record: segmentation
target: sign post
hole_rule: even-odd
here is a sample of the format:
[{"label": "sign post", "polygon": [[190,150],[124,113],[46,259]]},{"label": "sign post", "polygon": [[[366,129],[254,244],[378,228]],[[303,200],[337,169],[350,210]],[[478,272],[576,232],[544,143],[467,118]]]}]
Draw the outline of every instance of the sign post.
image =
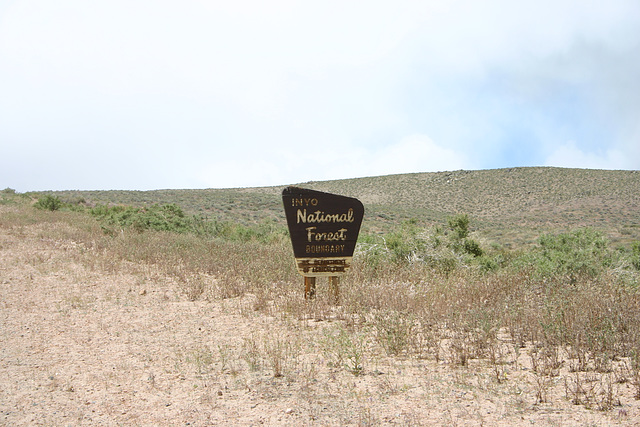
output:
[{"label": "sign post", "polygon": [[295,187],[286,187],[282,193],[283,202],[298,272],[305,278],[305,299],[315,297],[316,277],[328,277],[332,299],[337,303],[339,298],[338,276],[345,273],[350,267],[364,213],[364,207],[360,201],[354,198]]}]

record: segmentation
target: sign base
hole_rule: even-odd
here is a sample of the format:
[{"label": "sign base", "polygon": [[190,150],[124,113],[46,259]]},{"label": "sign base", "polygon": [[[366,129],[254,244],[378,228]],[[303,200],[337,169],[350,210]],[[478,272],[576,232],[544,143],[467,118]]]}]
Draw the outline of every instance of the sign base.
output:
[{"label": "sign base", "polygon": [[[328,276],[329,284],[329,288],[331,300],[332,304],[339,304],[339,276]],[[315,298],[316,288],[316,277],[306,276],[304,277],[305,289],[305,299],[309,300]]]}]

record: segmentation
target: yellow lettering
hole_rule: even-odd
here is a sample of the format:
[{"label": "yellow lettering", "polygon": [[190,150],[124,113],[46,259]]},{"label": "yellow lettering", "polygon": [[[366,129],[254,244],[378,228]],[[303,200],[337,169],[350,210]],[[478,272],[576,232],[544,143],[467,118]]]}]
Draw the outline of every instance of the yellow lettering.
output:
[{"label": "yellow lettering", "polygon": [[[338,214],[328,214],[320,210],[309,213],[308,214],[306,209],[297,209],[296,218],[297,223],[342,223],[347,222],[351,223],[354,222],[354,213],[351,207],[346,213]],[[311,199],[311,204],[313,204],[313,200],[317,199]]]},{"label": "yellow lettering", "polygon": [[308,254],[342,254],[345,249],[345,245],[335,244],[315,245],[306,245],[305,252]]},{"label": "yellow lettering", "polygon": [[323,232],[319,233],[315,231],[318,227],[306,227],[307,232],[308,242],[317,241],[343,241],[347,239],[346,232],[349,231],[345,228],[340,229],[335,232]]},{"label": "yellow lettering", "polygon": [[319,201],[315,198],[294,198],[292,199],[291,200],[291,206],[296,207],[300,207],[317,206]]}]

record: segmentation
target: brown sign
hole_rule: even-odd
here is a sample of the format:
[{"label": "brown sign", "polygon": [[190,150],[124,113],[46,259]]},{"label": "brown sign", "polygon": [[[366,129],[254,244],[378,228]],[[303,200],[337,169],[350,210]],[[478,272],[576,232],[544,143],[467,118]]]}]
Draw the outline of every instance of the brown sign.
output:
[{"label": "brown sign", "polygon": [[326,276],[336,276],[343,273],[350,267],[364,213],[364,208],[361,202],[354,198],[295,187],[286,187],[282,194],[284,207],[298,270],[303,276],[311,277]]}]

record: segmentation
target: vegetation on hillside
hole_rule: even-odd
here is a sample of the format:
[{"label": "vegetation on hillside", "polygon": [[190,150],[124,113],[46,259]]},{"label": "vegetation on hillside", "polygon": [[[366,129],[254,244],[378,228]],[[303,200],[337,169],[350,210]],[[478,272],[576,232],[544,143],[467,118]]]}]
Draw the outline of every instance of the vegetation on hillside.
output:
[{"label": "vegetation on hillside", "polygon": [[[46,210],[32,210],[40,221],[68,222],[74,231],[66,237],[88,247],[100,247],[112,254],[114,266],[123,260],[159,265],[179,283],[185,295],[191,300],[225,298],[251,295],[251,310],[288,319],[338,317],[345,327],[319,344],[338,367],[359,376],[370,368],[367,363],[377,349],[392,357],[439,360],[454,366],[469,367],[471,360],[482,360],[491,366],[497,383],[509,381],[507,370],[518,364],[518,357],[525,351],[538,381],[537,400],[544,402],[564,367],[570,368],[563,378],[567,399],[587,407],[608,410],[619,404],[617,391],[623,383],[632,387],[640,400],[640,240],[627,233],[628,245],[612,245],[602,229],[574,225],[538,233],[531,244],[512,249],[498,241],[490,241],[483,232],[487,216],[440,212],[444,217],[437,221],[385,219],[386,227],[362,231],[351,270],[342,278],[340,306],[332,307],[329,293],[320,288],[316,300],[304,301],[300,275],[296,273],[284,224],[269,217],[257,218],[252,224],[185,214],[178,204],[110,205],[83,207],[87,202],[59,205],[54,196],[42,195],[36,203]],[[638,214],[617,205],[634,225]],[[447,183],[466,180],[468,175],[453,173]],[[593,192],[582,187],[586,197],[593,197]],[[2,199],[18,197],[6,191]],[[17,217],[1,221],[20,223]],[[627,187],[615,191],[638,191]],[[567,202],[559,195],[557,204]]]},{"label": "vegetation on hillside", "polygon": [[[383,235],[402,222],[414,220],[423,228],[435,225],[446,226],[446,218],[459,213],[466,213],[472,218],[479,232],[478,237],[512,247],[534,244],[539,235],[549,232],[563,232],[570,228],[590,227],[603,232],[613,244],[627,245],[640,239],[640,171],[618,171],[530,167],[491,170],[404,174],[297,184],[302,187],[355,197],[365,204],[366,214],[363,231]],[[265,220],[285,223],[280,194],[283,186],[238,189],[166,190],[142,191],[62,191],[41,193],[53,195],[70,204],[81,202],[90,206],[101,204],[144,207],[156,204],[178,204],[186,214],[214,218],[219,221],[251,225]]]}]

